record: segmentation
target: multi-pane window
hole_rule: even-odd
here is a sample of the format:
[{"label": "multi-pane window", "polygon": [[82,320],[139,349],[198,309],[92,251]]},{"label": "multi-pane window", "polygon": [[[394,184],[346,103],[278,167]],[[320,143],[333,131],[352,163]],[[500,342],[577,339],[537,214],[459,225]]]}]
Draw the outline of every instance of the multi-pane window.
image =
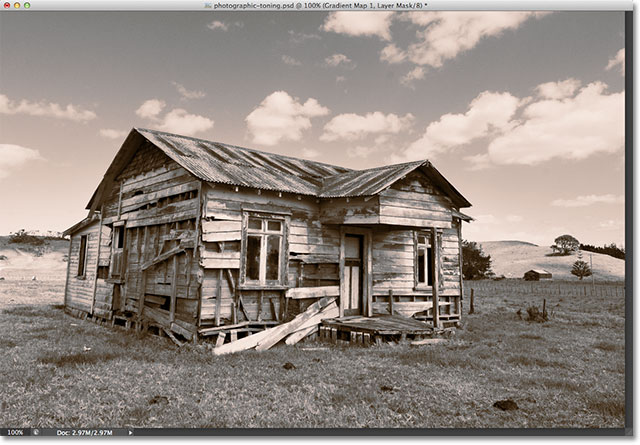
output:
[{"label": "multi-pane window", "polygon": [[79,257],[78,264],[77,277],[84,277],[86,273],[87,252],[88,250],[88,235],[82,235],[80,239]]},{"label": "multi-pane window", "polygon": [[433,278],[432,274],[433,268],[433,259],[432,238],[431,234],[417,232],[416,237],[416,258],[415,262],[416,272],[416,287],[433,286]]},{"label": "multi-pane window", "polygon": [[261,285],[266,286],[283,284],[284,278],[283,264],[286,259],[285,244],[286,223],[285,219],[271,216],[265,216],[254,214],[247,214],[246,228],[243,239],[245,245],[244,256],[243,284],[250,285]]}]

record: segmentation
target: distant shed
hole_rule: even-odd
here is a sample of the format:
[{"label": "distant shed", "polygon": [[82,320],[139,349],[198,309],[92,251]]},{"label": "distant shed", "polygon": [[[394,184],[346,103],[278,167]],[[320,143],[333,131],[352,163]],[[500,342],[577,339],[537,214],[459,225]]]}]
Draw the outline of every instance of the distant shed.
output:
[{"label": "distant shed", "polygon": [[527,271],[524,275],[524,279],[527,281],[535,281],[548,280],[552,280],[552,274],[546,270],[538,269],[534,269]]}]

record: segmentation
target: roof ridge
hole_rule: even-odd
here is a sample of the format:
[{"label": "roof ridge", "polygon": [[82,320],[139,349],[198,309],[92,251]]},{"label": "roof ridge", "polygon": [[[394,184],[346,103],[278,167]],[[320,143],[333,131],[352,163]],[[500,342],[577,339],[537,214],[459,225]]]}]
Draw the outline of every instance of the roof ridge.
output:
[{"label": "roof ridge", "polygon": [[172,133],[159,130],[150,129],[139,127],[134,127],[132,128],[139,132],[146,132],[167,135],[200,142],[204,142],[212,144],[216,144],[237,149],[249,151],[262,154],[276,156],[280,158],[293,159],[291,160],[308,162],[313,164],[326,166],[334,168],[345,169],[344,173],[355,170],[343,166],[296,157],[287,155],[283,155],[258,149],[240,146],[223,142],[215,141]]}]

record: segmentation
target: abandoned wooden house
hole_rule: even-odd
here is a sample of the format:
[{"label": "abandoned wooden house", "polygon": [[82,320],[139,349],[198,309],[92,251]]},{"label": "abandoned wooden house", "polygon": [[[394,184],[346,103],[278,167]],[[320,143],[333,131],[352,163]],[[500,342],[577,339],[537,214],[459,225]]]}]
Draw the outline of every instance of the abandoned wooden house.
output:
[{"label": "abandoned wooden house", "polygon": [[552,274],[546,270],[540,269],[533,269],[524,273],[523,280],[530,281],[537,281],[552,280]]},{"label": "abandoned wooden house", "polygon": [[471,219],[459,211],[471,205],[427,160],[361,170],[356,170],[136,127],[128,135],[87,205],[88,217],[65,232],[71,239],[64,303],[70,312],[111,320],[153,324],[188,339],[217,330],[236,328],[232,334],[252,332],[287,321],[322,297],[336,297],[340,317],[356,315],[396,314],[429,321],[435,326],[456,324],[461,318],[461,226]]}]

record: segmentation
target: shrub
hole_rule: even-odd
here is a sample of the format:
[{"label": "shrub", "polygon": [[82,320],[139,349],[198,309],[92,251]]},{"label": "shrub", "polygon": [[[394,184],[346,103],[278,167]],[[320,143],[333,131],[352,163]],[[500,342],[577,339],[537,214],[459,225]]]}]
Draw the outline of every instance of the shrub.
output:
[{"label": "shrub", "polygon": [[468,280],[485,278],[491,275],[491,256],[483,253],[481,246],[474,242],[463,240],[462,243],[462,252],[463,262],[462,271],[464,279]]},{"label": "shrub", "polygon": [[39,246],[45,244],[44,240],[40,237],[28,234],[25,229],[22,229],[17,232],[10,234],[9,243],[18,243]]}]

